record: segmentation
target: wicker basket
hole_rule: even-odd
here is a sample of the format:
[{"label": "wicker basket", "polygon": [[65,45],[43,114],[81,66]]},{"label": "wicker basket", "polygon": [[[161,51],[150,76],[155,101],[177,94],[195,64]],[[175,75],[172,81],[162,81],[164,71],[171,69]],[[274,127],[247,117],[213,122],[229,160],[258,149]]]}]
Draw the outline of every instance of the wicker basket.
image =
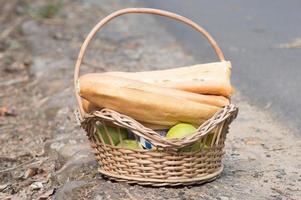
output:
[{"label": "wicker basket", "polygon": [[[88,136],[91,142],[91,146],[95,151],[96,158],[101,166],[99,170],[104,176],[117,181],[121,181],[129,183],[136,183],[141,185],[162,186],[167,186],[187,185],[211,181],[218,177],[223,169],[222,161],[224,144],[229,125],[237,115],[238,109],[235,105],[231,104],[225,107],[218,112],[210,119],[201,125],[193,135],[185,137],[181,139],[167,139],[161,136],[155,131],[145,127],[130,117],[106,108],[92,113],[86,113],[83,109],[81,99],[77,91],[76,95],[79,111],[78,119],[79,118],[82,128],[86,130]],[[115,17],[129,13],[141,13],[154,14],[168,17],[177,20],[186,24],[198,31],[207,39],[215,51],[218,57],[221,61],[225,60],[223,53],[215,41],[210,34],[197,24],[186,18],[176,14],[161,10],[145,8],[130,8],[120,10],[109,15],[102,20],[94,27],[85,40],[81,48],[75,68],[74,79],[75,87],[79,76],[79,70],[86,50],[88,45],[98,30]],[[104,139],[97,134],[97,124],[101,124],[105,125],[109,124],[121,128],[125,128],[129,130],[138,137],[141,137],[150,142],[155,148],[148,150],[136,150],[126,149],[110,145],[104,143]],[[211,138],[211,143],[206,147],[202,147],[200,151],[194,152],[180,152],[176,150],[200,140],[205,144],[209,133]]]}]

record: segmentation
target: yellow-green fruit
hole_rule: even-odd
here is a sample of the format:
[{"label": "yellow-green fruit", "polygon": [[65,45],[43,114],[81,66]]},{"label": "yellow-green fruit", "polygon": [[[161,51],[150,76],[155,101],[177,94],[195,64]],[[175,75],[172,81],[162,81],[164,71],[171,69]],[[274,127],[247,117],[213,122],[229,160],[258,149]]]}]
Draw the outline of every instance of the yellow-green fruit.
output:
[{"label": "yellow-green fruit", "polygon": [[[120,142],[120,138],[125,139],[127,138],[127,133],[126,129],[122,129],[121,127],[119,131],[118,129],[120,128],[109,126],[107,124],[105,128],[103,125],[97,127],[98,133],[99,134],[101,135],[105,143],[111,145],[110,140],[108,135],[110,135],[111,138],[114,145],[115,145]],[[107,134],[106,132],[107,130]]]},{"label": "yellow-green fruit", "polygon": [[[192,125],[191,124],[183,123],[179,123],[171,128],[167,133],[166,138],[170,139],[175,138],[183,138],[183,137],[191,135],[195,133],[197,129]],[[193,144],[186,147],[181,148],[179,151],[182,152],[192,152],[199,151],[201,147],[201,143],[202,142],[198,141]]]},{"label": "yellow-green fruit", "polygon": [[173,138],[182,138],[189,135],[193,134],[196,130],[196,129],[193,125],[185,123],[180,123],[170,128],[166,135],[166,138],[170,139]]},{"label": "yellow-green fruit", "polygon": [[125,148],[128,149],[143,149],[142,145],[137,141],[135,140],[122,140],[121,142],[116,145],[119,147]]}]

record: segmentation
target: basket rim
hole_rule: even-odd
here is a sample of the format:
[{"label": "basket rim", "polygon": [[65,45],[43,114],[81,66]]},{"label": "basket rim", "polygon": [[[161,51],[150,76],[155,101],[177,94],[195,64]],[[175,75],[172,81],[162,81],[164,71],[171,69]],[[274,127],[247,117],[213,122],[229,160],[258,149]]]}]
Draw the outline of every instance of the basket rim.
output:
[{"label": "basket rim", "polygon": [[115,125],[131,130],[134,134],[147,140],[156,147],[162,148],[177,149],[184,147],[193,143],[209,134],[213,129],[220,125],[230,124],[236,117],[238,113],[238,107],[233,104],[229,104],[218,111],[213,116],[198,127],[195,133],[191,135],[181,138],[167,139],[163,137],[158,133],[151,129],[145,127],[137,121],[130,117],[113,110],[105,108],[99,111],[94,111],[93,113],[85,115],[84,119],[81,122],[81,126],[89,133],[93,132],[94,127],[90,124],[94,124],[97,120],[110,122]]}]

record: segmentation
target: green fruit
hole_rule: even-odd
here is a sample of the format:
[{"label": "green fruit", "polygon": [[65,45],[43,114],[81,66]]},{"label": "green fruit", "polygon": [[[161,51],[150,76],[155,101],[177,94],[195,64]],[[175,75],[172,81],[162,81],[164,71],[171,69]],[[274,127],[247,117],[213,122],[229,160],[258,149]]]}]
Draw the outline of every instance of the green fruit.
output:
[{"label": "green fruit", "polygon": [[209,145],[210,147],[213,139],[214,133],[210,133],[210,135],[209,133],[206,139],[205,146],[207,146],[208,147]]},{"label": "green fruit", "polygon": [[[197,129],[192,125],[191,124],[183,123],[179,123],[171,128],[167,133],[166,138],[170,139],[175,138],[183,138],[183,137],[191,135],[195,133]],[[178,150],[181,152],[192,152],[199,151],[201,147],[201,143],[202,142],[198,141],[194,143],[193,144],[182,148]]]},{"label": "green fruit", "polygon": [[170,139],[173,138],[182,138],[184,137],[192,134],[195,133],[196,129],[193,125],[185,123],[180,123],[169,129],[169,131],[167,133],[166,138]]},{"label": "green fruit", "polygon": [[[111,145],[109,137],[110,136],[114,145],[115,145],[120,142],[120,138],[125,139],[127,138],[127,133],[126,129],[114,127],[106,125],[105,127],[102,125],[101,125],[97,127],[97,132],[99,135],[100,138],[100,134],[101,135],[105,143]],[[107,134],[106,132],[107,129]],[[118,130],[119,129],[121,130]]]},{"label": "green fruit", "polygon": [[137,141],[135,140],[122,140],[121,142],[116,145],[119,147],[125,148],[128,149],[143,149],[142,145]]},{"label": "green fruit", "polygon": [[195,152],[200,150],[201,148],[202,143],[199,141],[198,141],[194,143],[193,144],[186,147],[181,148],[179,151],[182,152]]}]

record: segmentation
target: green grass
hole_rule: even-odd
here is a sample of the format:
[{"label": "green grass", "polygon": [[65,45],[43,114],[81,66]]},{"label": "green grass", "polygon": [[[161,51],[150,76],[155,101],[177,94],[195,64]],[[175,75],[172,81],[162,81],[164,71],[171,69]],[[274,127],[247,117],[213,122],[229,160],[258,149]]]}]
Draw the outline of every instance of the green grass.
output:
[{"label": "green grass", "polygon": [[53,18],[61,9],[63,5],[62,1],[60,0],[54,3],[46,3],[46,4],[39,7],[32,9],[34,8],[29,8],[29,15],[33,17],[33,18],[44,19]]}]

